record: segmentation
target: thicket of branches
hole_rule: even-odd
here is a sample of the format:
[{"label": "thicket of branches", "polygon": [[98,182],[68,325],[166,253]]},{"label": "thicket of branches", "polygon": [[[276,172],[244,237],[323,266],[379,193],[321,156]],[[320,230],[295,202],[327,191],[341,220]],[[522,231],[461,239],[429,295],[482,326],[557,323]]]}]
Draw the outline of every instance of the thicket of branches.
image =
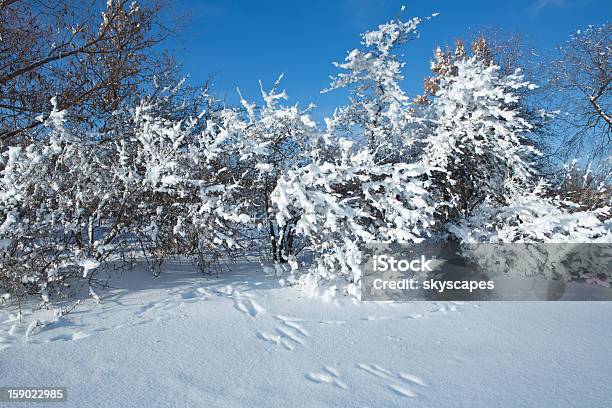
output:
[{"label": "thicket of branches", "polygon": [[[68,2],[50,4],[22,1],[0,2],[0,125],[3,144],[0,165],[0,288],[3,298],[17,299],[38,294],[47,303],[84,283],[94,294],[100,274],[131,256],[142,256],[154,274],[159,274],[167,257],[189,257],[204,273],[216,269],[222,261],[251,252],[255,246],[264,248],[275,263],[287,263],[302,275],[292,275],[292,281],[313,282],[339,277],[359,286],[362,245],[371,242],[417,243],[429,238],[495,242],[611,242],[609,178],[588,168],[581,172],[576,161],[565,169],[565,177],[544,179],[537,158],[543,155],[535,136],[541,130],[540,114],[527,98],[538,88],[510,63],[497,64],[495,51],[482,36],[471,43],[471,52],[459,41],[453,51],[437,49],[423,95],[412,99],[403,90],[401,48],[417,38],[421,19],[394,20],[362,35],[362,47],[349,53],[327,91],[348,87],[351,101],[319,126],[310,118],[310,109],[286,104],[279,79],[268,91],[262,85],[260,104],[241,99],[240,107],[224,106],[205,88],[197,92],[176,80],[170,67],[154,77],[149,70],[162,65],[166,58],[150,50],[166,34],[153,26],[159,23],[159,8],[109,0],[99,20]],[[591,113],[601,115],[597,127],[606,122],[607,87],[602,95],[590,95]],[[596,276],[593,281],[610,286],[611,276]]]}]

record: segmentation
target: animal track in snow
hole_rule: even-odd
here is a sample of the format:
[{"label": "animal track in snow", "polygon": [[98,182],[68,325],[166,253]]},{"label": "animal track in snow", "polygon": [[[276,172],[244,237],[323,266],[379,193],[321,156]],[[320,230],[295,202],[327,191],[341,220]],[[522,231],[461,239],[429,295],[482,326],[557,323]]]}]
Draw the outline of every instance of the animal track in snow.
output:
[{"label": "animal track in snow", "polygon": [[294,348],[290,342],[285,338],[280,335],[279,335],[272,333],[267,333],[261,331],[257,333],[257,336],[261,339],[278,345],[279,344],[286,348],[286,349],[290,351]]},{"label": "animal track in snow", "polygon": [[303,345],[303,341],[297,334],[286,328],[281,326],[276,326],[278,327],[275,327],[276,332],[282,337],[286,339],[290,340],[298,344]]},{"label": "animal track in snow", "polygon": [[416,376],[408,374],[402,373],[398,373],[397,375],[403,380],[411,382],[420,386],[426,387],[426,383],[420,378]]},{"label": "animal track in snow", "polygon": [[305,340],[309,335],[305,328],[301,325],[298,322],[281,318],[277,316],[276,318],[280,321],[280,324],[275,327],[276,332],[283,337],[292,341],[298,344],[303,345]]},{"label": "animal track in snow", "polygon": [[306,339],[309,335],[307,331],[298,323],[292,320],[285,320],[285,318],[280,316],[275,316],[276,319],[280,321],[280,323],[274,327],[275,333],[258,332],[258,337],[263,340],[271,342],[275,344],[279,344],[289,350],[293,350],[295,345],[303,345]]},{"label": "animal track in snow", "polygon": [[385,381],[386,387],[393,392],[398,395],[406,397],[414,397],[417,395],[409,385],[416,385],[422,387],[428,386],[421,378],[414,375],[400,372],[393,372],[375,364],[358,363],[356,367],[371,375],[379,378]]},{"label": "animal track in snow", "polygon": [[288,327],[294,330],[301,335],[305,337],[309,336],[308,332],[300,325],[296,322],[289,321],[285,320],[282,320],[283,324]]},{"label": "animal track in snow", "polygon": [[254,300],[252,299],[250,294],[244,294],[237,288],[230,284],[216,290],[216,294],[225,297],[230,298],[234,300],[234,308],[239,311],[255,318],[266,313],[266,310]]},{"label": "animal track in snow", "polygon": [[307,379],[316,383],[321,383],[330,384],[347,391],[348,388],[346,384],[340,380],[340,375],[338,371],[334,368],[329,366],[325,366],[321,372],[311,372],[304,374]]},{"label": "animal track in snow", "polygon": [[253,317],[256,317],[261,314],[265,313],[265,309],[261,306],[255,301],[250,299],[237,299],[235,303],[235,307],[236,309]]}]

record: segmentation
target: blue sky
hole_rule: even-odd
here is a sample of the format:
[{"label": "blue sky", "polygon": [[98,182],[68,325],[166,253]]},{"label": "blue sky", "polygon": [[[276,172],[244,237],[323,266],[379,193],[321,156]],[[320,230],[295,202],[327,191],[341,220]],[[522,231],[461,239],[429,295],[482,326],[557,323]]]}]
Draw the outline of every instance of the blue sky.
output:
[{"label": "blue sky", "polygon": [[329,84],[329,76],[337,72],[331,61],[342,61],[347,51],[359,46],[359,34],[395,17],[402,5],[406,6],[404,17],[429,15],[437,11],[440,15],[421,26],[421,38],[407,45],[403,51],[405,62],[405,90],[412,95],[420,93],[423,78],[427,75],[432,52],[438,44],[452,43],[455,38],[464,38],[483,28],[492,27],[499,28],[508,33],[518,32],[526,35],[530,44],[543,52],[566,40],[572,31],[590,24],[600,24],[612,17],[612,2],[603,0],[454,0],[405,1],[385,0],[326,0],[297,1],[263,0],[259,1],[237,0],[174,0],[174,13],[189,14],[190,18],[177,37],[167,44],[175,53],[191,83],[201,83],[211,74],[215,74],[214,84],[217,92],[226,96],[230,103],[237,102],[236,87],[240,89],[246,99],[259,101],[259,79],[267,86],[271,85],[279,74],[284,73],[283,85],[290,97],[289,102],[305,106],[312,101],[319,107],[314,117],[319,118],[346,101],[344,93],[319,95],[319,91]]}]

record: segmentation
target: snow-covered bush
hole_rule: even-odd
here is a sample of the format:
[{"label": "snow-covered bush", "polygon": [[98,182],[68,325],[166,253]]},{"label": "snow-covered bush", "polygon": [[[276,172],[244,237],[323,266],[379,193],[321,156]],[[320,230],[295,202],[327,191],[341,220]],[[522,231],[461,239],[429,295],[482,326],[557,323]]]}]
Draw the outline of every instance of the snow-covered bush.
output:
[{"label": "snow-covered bush", "polygon": [[577,204],[568,208],[571,211],[577,211],[594,210],[605,207],[612,207],[612,156],[608,159],[596,164],[590,163],[583,168],[580,167],[578,161],[574,160],[570,163],[564,166],[560,173],[560,177],[555,177],[551,182],[552,184],[550,194],[554,195],[565,201]]},{"label": "snow-covered bush", "polygon": [[[542,182],[531,192],[513,196],[505,206],[497,206],[489,202],[482,203],[470,217],[464,219],[459,223],[451,228],[460,239],[472,242],[549,242],[553,243],[574,242],[583,243],[587,242],[602,243],[610,242],[611,234],[609,217],[612,213],[610,207],[605,207],[592,211],[569,211],[563,207],[573,205],[568,202],[562,202],[546,197],[546,184]],[[608,221],[602,222],[597,216],[607,217]]]},{"label": "snow-covered bush", "polygon": [[287,99],[287,94],[278,90],[282,75],[275,83],[270,91],[264,91],[260,81],[261,93],[264,103],[261,107],[242,98],[241,103],[246,115],[234,118],[229,128],[234,136],[232,148],[236,152],[238,163],[237,175],[245,188],[244,193],[240,198],[248,207],[254,221],[265,237],[264,244],[273,261],[284,263],[298,251],[292,222],[288,220],[282,227],[277,224],[274,209],[269,196],[276,187],[279,178],[286,174],[291,169],[304,164],[313,141],[317,139],[316,123],[309,116],[310,107],[302,111],[296,106],[284,106],[280,102]]},{"label": "snow-covered bush", "polygon": [[107,146],[65,127],[64,112],[58,111],[53,99],[54,108],[45,124],[50,129],[48,137],[25,146],[10,146],[5,154],[0,181],[0,243],[0,285],[16,295],[40,293],[46,301],[50,294],[58,293],[70,278],[85,278],[91,280],[100,260],[104,259],[115,240],[123,231],[128,214],[121,210],[121,196],[116,193],[113,178],[113,167],[108,155]]},{"label": "snow-covered bush", "polygon": [[[542,181],[533,191],[515,195],[503,207],[487,201],[480,204],[471,215],[450,228],[451,232],[460,239],[464,246],[464,253],[486,268],[489,272],[539,275],[551,279],[580,280],[599,285],[612,287],[612,272],[606,266],[612,259],[612,210],[608,206],[590,211],[572,210],[577,204],[552,198],[545,197],[547,186]],[[579,258],[581,264],[569,263],[573,258]],[[470,245],[483,243],[498,244],[493,247],[485,245]]]},{"label": "snow-covered bush", "polygon": [[205,112],[199,117],[175,121],[165,118],[166,113],[153,103],[143,103],[134,110],[133,117],[134,130],[132,136],[119,141],[119,165],[117,169],[118,179],[124,190],[130,192],[133,207],[130,231],[135,234],[154,273],[159,273],[164,258],[174,255],[187,255],[194,256],[200,269],[204,270],[217,262],[231,251],[238,249],[239,245],[235,237],[236,225],[251,221],[244,209],[246,205],[237,199],[243,187],[232,168],[231,145],[233,141],[229,130],[236,118],[235,112],[227,110],[216,112]]},{"label": "snow-covered bush", "polygon": [[65,126],[65,113],[54,109],[46,123],[49,128],[47,136],[26,146],[10,146],[5,155],[0,181],[0,286],[13,295],[41,294],[46,302],[49,295],[59,293],[69,283],[84,279],[91,284],[98,269],[108,266],[109,256],[120,251],[134,250],[134,237],[138,241],[154,273],[159,273],[162,262],[167,256],[184,255],[194,257],[201,270],[215,265],[239,246],[235,238],[236,225],[251,221],[237,193],[243,188],[231,168],[236,163],[227,152],[232,143],[225,124],[236,117],[233,111],[205,112],[199,117],[175,121],[164,118],[166,113],[154,99],[143,103],[131,111],[124,110],[114,115],[122,131],[104,135],[90,135]]},{"label": "snow-covered bush", "polygon": [[315,280],[330,279],[339,276],[358,284],[361,277],[361,245],[372,242],[398,242],[402,243],[419,242],[427,236],[433,221],[434,207],[427,197],[427,182],[422,178],[426,170],[419,164],[396,163],[378,164],[368,148],[354,149],[353,142],[343,139],[336,141],[339,145],[336,161],[316,160],[307,165],[291,171],[279,180],[278,185],[272,195],[272,200],[278,209],[277,220],[282,227],[290,220],[295,220],[295,232],[307,239],[307,248],[313,253],[314,263],[303,279]]}]

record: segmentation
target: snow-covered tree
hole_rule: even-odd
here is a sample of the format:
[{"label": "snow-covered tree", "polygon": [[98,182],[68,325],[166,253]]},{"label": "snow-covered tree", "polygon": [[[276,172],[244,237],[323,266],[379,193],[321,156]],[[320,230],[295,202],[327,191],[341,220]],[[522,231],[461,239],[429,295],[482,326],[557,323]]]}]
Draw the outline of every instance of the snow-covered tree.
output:
[{"label": "snow-covered tree", "polygon": [[[415,116],[409,99],[401,88],[403,62],[397,52],[402,45],[416,37],[420,18],[414,18],[405,22],[400,20],[392,21],[362,35],[363,49],[349,52],[344,62],[334,64],[343,71],[333,78],[331,86],[324,92],[347,87],[352,89],[350,104],[337,110],[332,117],[326,118],[326,129],[304,153],[305,160],[279,180],[271,198],[278,212],[276,218],[280,226],[295,224],[294,230],[305,242],[306,247],[314,256],[315,262],[302,279],[317,281],[341,276],[356,284],[360,283],[361,276],[360,261],[362,245],[373,242],[418,242],[428,236],[433,220],[433,206],[428,196],[427,166],[417,160],[413,150],[420,122]],[[360,145],[346,136],[363,136],[367,143]]]},{"label": "snow-covered tree", "polygon": [[342,128],[348,132],[357,131],[364,137],[377,162],[396,162],[405,160],[405,156],[409,155],[414,142],[413,130],[416,120],[410,107],[410,101],[401,87],[400,83],[404,78],[402,72],[405,63],[401,61],[398,52],[401,47],[418,36],[417,29],[422,20],[416,17],[407,21],[395,20],[379,26],[377,30],[369,31],[362,35],[363,49],[355,49],[349,52],[343,63],[334,63],[342,72],[333,77],[330,87],[325,92],[341,88],[351,88],[350,105],[338,111],[338,129]]},{"label": "snow-covered tree", "polygon": [[552,125],[560,140],[560,152],[570,158],[586,158],[593,162],[608,161],[609,167],[612,145],[612,63],[612,22],[608,21],[600,25],[592,25],[575,31],[568,40],[557,47],[557,56],[546,64],[546,78],[548,82],[548,110],[559,113],[555,115]]},{"label": "snow-covered tree", "polygon": [[452,220],[461,215],[469,215],[474,208],[486,200],[492,203],[503,203],[505,199],[529,184],[533,176],[532,159],[538,152],[529,141],[529,133],[532,126],[522,113],[518,91],[535,87],[523,79],[519,71],[509,76],[501,74],[498,66],[487,63],[475,56],[467,59],[458,59],[449,67],[454,74],[440,76],[433,104],[433,131],[425,141],[424,160],[428,165],[435,168],[432,181],[434,196],[445,205],[439,208],[441,221]]}]

